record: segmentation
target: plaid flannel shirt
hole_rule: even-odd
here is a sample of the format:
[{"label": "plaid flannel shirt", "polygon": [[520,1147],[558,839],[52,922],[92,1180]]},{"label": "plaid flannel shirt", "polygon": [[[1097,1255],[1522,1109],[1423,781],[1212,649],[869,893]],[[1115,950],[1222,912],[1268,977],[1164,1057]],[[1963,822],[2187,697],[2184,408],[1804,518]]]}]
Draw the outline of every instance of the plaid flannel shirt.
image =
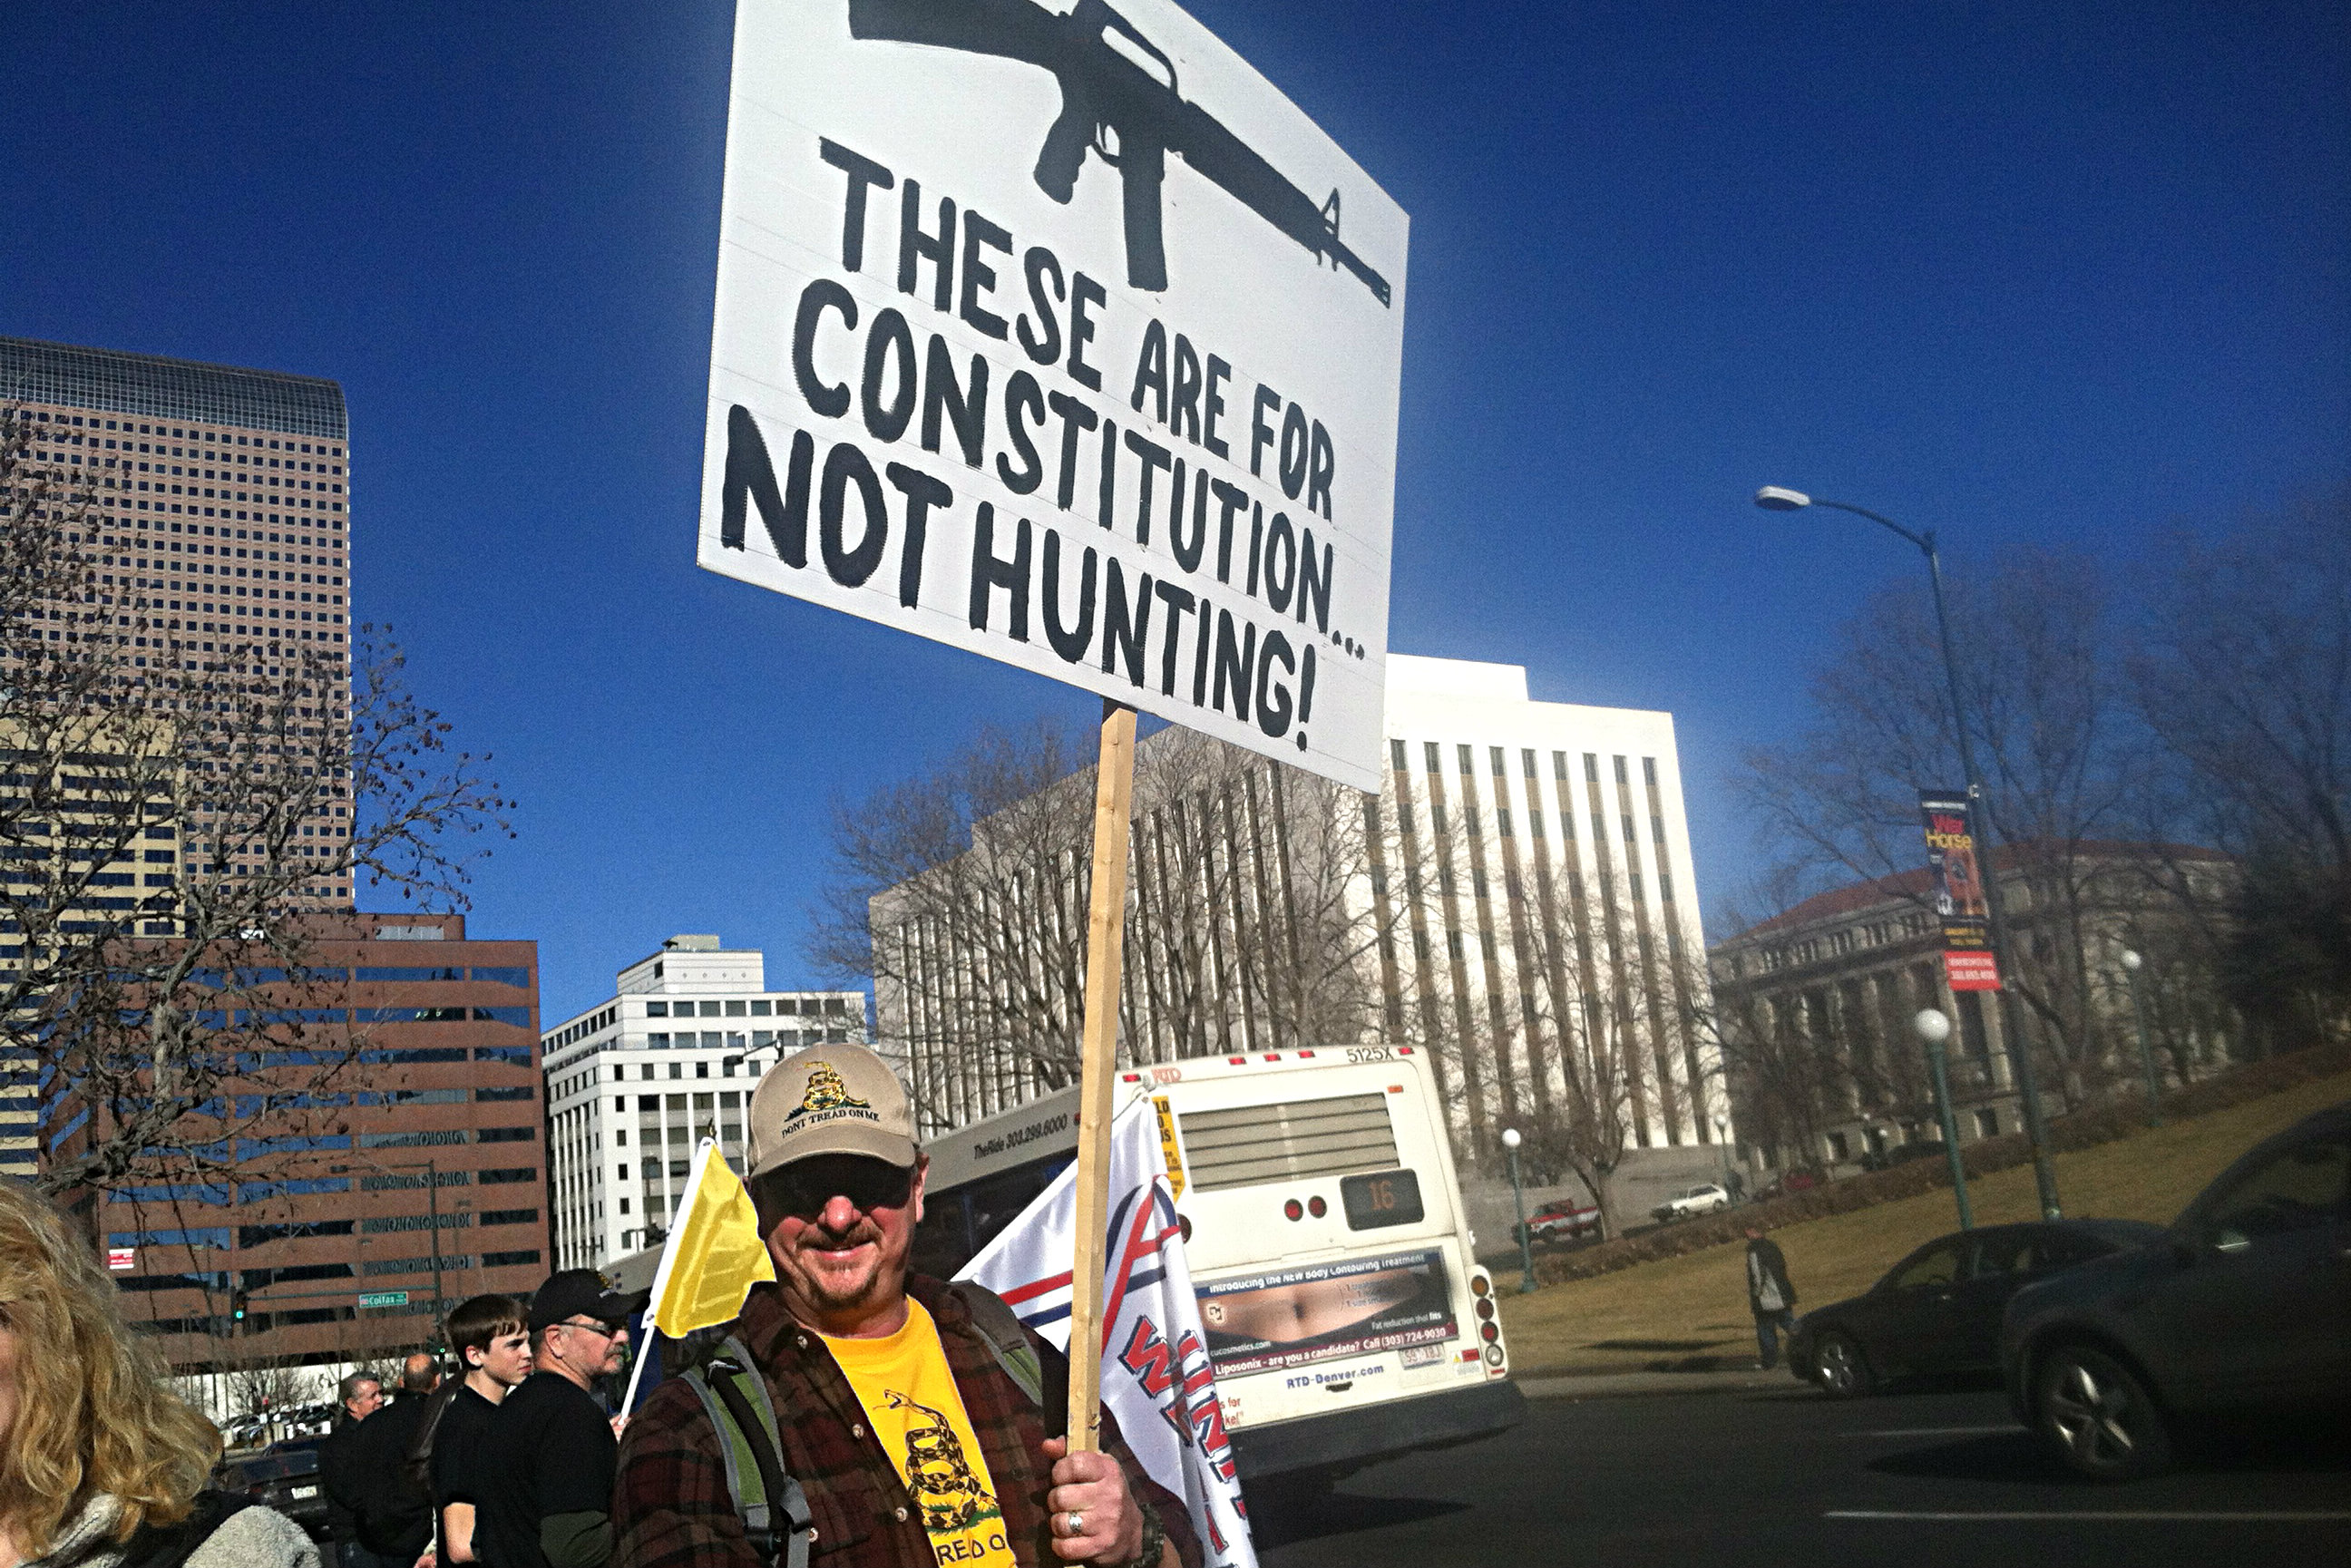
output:
[{"label": "plaid flannel shirt", "polygon": [[[870,1430],[855,1393],[818,1334],[790,1318],[771,1284],[754,1288],[734,1329],[758,1364],[782,1424],[783,1464],[804,1490],[813,1519],[812,1568],[935,1568],[930,1540],[896,1466]],[[609,1568],[765,1568],[746,1538],[726,1480],[718,1437],[698,1400],[681,1378],[659,1386],[629,1423],[622,1445],[612,1509],[616,1545]],[[1040,1447],[1049,1433],[1043,1415],[1003,1370],[962,1303],[940,1281],[910,1275],[906,1290],[935,1321],[950,1369],[995,1487],[1015,1558],[1025,1568],[1061,1568],[1050,1548],[1046,1504],[1050,1468]],[[1101,1447],[1124,1468],[1132,1489],[1154,1506],[1185,1568],[1198,1568],[1202,1558],[1185,1502],[1147,1478],[1104,1411]],[[1030,1335],[1047,1357],[1059,1354]]]}]

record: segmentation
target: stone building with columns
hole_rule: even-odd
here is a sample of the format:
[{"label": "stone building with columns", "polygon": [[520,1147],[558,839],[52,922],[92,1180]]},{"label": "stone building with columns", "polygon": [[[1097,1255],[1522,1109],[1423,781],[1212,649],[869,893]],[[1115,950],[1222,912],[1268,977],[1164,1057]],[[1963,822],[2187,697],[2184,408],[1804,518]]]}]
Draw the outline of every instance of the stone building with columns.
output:
[{"label": "stone building with columns", "polygon": [[[1997,994],[1949,989],[1928,871],[1924,869],[1829,890],[1716,944],[1708,950],[1715,1014],[1739,1144],[1761,1166],[1832,1166],[1940,1139],[1930,1073],[1913,1020],[1922,1009],[1941,1010],[1953,1025],[1945,1051],[1955,1119],[1961,1143],[2022,1131],[2021,1095]],[[2237,1019],[2220,999],[2187,908],[2167,885],[2216,898],[2234,863],[2220,852],[2169,844],[2080,843],[2057,848],[2000,846],[1993,857],[2011,919],[2011,946],[2022,977],[2048,1008],[2018,1007],[2049,1113],[2138,1088],[2145,1079],[2125,952],[2142,953],[2141,996],[2158,1084],[2168,1087],[2224,1066],[2243,1047]]]}]

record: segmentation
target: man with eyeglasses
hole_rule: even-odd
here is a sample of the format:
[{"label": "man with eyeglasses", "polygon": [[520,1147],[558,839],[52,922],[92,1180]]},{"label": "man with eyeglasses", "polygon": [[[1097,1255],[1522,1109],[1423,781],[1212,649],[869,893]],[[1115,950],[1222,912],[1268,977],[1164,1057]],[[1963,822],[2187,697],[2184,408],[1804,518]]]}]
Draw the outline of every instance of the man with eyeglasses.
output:
[{"label": "man with eyeglasses", "polygon": [[620,1370],[628,1341],[627,1321],[645,1304],[644,1293],[623,1294],[596,1270],[569,1270],[553,1274],[532,1297],[528,1321],[536,1370],[498,1404],[473,1448],[480,1466],[473,1549],[486,1568],[604,1568],[614,1539],[609,1512],[617,1450],[613,1419],[590,1391],[594,1380]]},{"label": "man with eyeglasses", "polygon": [[[1103,1412],[1101,1452],[1069,1453],[1063,1436],[1068,1363],[985,1291],[909,1273],[908,1252],[922,1209],[925,1160],[914,1145],[907,1097],[890,1068],[869,1050],[828,1043],[787,1057],[763,1077],[748,1111],[747,1183],[778,1280],[753,1288],[731,1330],[756,1364],[780,1431],[782,1469],[803,1490],[810,1517],[802,1542],[811,1568],[1050,1568],[1081,1562],[1102,1568],[1197,1568],[1201,1559],[1184,1501],[1148,1479]],[[737,1512],[723,1440],[689,1381],[673,1377],[646,1401],[628,1427],[613,1503],[614,1568],[767,1568]],[[989,1339],[992,1333],[1023,1337],[1044,1370],[1042,1399],[1026,1393]]]}]

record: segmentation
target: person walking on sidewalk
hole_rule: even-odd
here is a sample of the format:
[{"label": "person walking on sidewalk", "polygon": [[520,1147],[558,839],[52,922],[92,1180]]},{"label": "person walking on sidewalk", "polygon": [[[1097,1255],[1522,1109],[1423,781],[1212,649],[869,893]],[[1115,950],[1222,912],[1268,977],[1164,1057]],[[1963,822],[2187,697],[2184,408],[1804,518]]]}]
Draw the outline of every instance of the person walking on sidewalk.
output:
[{"label": "person walking on sidewalk", "polygon": [[1750,1225],[1744,1230],[1748,1239],[1745,1260],[1750,1309],[1756,1324],[1761,1366],[1768,1371],[1778,1364],[1780,1333],[1793,1332],[1796,1293],[1789,1277],[1785,1257],[1779,1246],[1766,1237],[1761,1227]]}]

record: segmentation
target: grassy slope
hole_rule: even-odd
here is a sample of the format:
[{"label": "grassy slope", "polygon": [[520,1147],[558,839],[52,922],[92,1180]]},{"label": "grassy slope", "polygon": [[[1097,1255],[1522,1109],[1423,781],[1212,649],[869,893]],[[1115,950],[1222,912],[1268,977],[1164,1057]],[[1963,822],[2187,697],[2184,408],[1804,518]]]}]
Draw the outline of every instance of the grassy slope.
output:
[{"label": "grassy slope", "polygon": [[[1742,1245],[1727,1245],[1520,1295],[1501,1294],[1513,1375],[1631,1370],[1754,1355],[1753,1329],[1745,1297]],[[2351,1097],[2351,1075],[2342,1075],[2104,1145],[2058,1155],[2054,1162],[2060,1196],[2069,1217],[2131,1218],[2167,1224],[2212,1177],[2252,1145],[2320,1109]],[[1957,1228],[1952,1195],[1941,1190],[1773,1231],[1786,1254],[1801,1312],[1861,1292],[1911,1248]],[[1970,1183],[1974,1217],[1980,1224],[2027,1220],[2038,1216],[2032,1172],[2028,1164]]]}]

